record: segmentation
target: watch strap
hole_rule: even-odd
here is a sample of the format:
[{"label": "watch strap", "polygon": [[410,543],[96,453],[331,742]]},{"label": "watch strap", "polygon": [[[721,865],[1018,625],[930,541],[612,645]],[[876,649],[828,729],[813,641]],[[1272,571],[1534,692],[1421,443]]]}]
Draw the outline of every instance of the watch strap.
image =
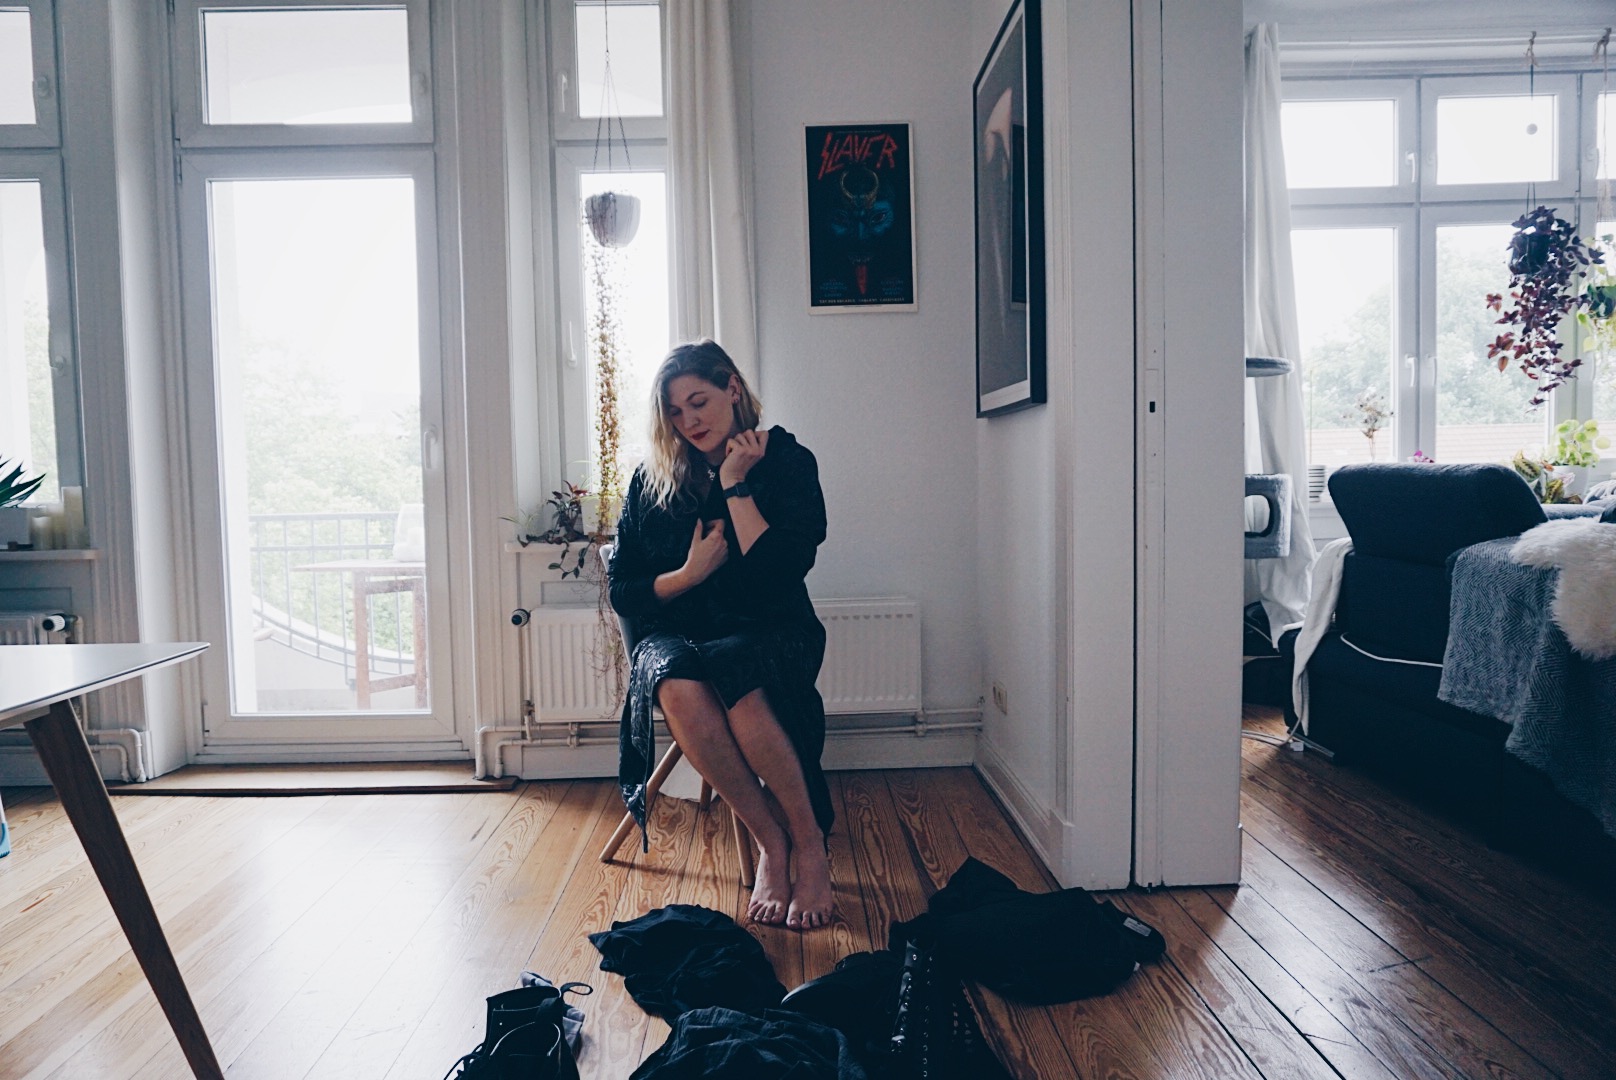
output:
[{"label": "watch strap", "polygon": [[753,494],[750,487],[744,480],[732,486],[722,489],[722,494],[725,499],[750,497]]}]

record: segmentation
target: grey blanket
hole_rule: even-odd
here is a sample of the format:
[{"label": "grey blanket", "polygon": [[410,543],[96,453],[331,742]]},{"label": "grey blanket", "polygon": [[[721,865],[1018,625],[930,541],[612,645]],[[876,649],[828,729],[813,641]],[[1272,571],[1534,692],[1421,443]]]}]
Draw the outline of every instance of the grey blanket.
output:
[{"label": "grey blanket", "polygon": [[1608,834],[1616,837],[1616,659],[1593,663],[1575,654],[1549,614],[1557,571],[1518,565],[1509,559],[1514,537],[1469,546],[1453,556],[1449,634],[1438,697],[1447,703],[1502,720],[1512,726],[1505,749],[1546,774],[1563,796],[1594,814]]}]

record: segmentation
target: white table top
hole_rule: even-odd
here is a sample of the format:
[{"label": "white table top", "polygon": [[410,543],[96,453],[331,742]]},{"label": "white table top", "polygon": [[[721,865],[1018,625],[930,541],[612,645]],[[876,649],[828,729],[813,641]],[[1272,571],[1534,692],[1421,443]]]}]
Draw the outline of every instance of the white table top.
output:
[{"label": "white table top", "polygon": [[209,647],[207,643],[157,643],[0,646],[0,728],[20,723],[41,714],[54,703],[124,681],[139,674],[193,657]]}]

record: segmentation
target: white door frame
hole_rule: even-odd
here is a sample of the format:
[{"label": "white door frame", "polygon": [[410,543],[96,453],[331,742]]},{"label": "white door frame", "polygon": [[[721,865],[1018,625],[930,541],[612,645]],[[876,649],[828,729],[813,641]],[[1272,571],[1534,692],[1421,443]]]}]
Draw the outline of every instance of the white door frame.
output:
[{"label": "white door frame", "polygon": [[380,176],[409,177],[415,184],[424,497],[427,505],[428,650],[433,659],[429,707],[425,713],[353,713],[235,716],[227,647],[212,649],[204,666],[200,760],[342,760],[458,756],[467,750],[454,717],[452,638],[443,435],[443,364],[439,321],[438,236],[434,153],[428,148],[295,151],[206,151],[184,155],[179,192],[181,261],[189,435],[196,476],[211,478],[193,490],[199,619],[205,638],[220,643],[229,642],[224,535],[225,510],[217,479],[219,458],[208,190],[210,180]]}]

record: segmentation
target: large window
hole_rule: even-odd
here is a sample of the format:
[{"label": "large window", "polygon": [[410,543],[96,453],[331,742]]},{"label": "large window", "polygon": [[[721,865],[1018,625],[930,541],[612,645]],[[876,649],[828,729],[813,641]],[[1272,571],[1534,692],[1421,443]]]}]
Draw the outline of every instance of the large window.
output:
[{"label": "large window", "polygon": [[433,116],[428,10],[425,0],[339,4],[301,0],[177,0],[173,17],[174,88],[190,423],[199,476],[217,478],[196,491],[204,627],[217,644],[206,666],[209,740],[370,741],[436,738],[452,732],[446,673],[447,566]]},{"label": "large window", "polygon": [[76,354],[70,332],[65,206],[54,72],[54,40],[50,5],[44,2],[0,4],[0,458],[22,464],[27,474],[46,476],[32,500],[42,504],[59,499],[62,485],[83,485]]},{"label": "large window", "polygon": [[[1547,204],[1593,239],[1598,233],[1595,172],[1609,169],[1611,128],[1609,100],[1596,75],[1539,74],[1530,88],[1523,77],[1422,76],[1403,79],[1287,79],[1282,121],[1293,212],[1293,245],[1311,464],[1332,467],[1357,460],[1406,460],[1418,452],[1444,462],[1505,461],[1517,450],[1543,446],[1552,420],[1616,414],[1616,359],[1587,365],[1583,378],[1556,393],[1548,407],[1529,411],[1530,382],[1515,368],[1500,372],[1486,351],[1500,330],[1484,298],[1506,289],[1510,223],[1532,205]],[[1389,413],[1370,438],[1374,412]]]},{"label": "large window", "polygon": [[[592,486],[598,473],[595,458],[595,360],[590,338],[601,301],[609,296],[617,311],[621,443],[620,466],[625,477],[644,456],[648,441],[650,378],[669,347],[671,334],[665,64],[666,19],[659,0],[574,0],[551,4],[551,60],[559,92],[553,99],[551,126],[554,139],[556,223],[561,305],[560,336],[564,471],[568,480]],[[632,243],[608,253],[598,247],[582,217],[583,198],[610,190],[640,198],[640,223]]]}]

